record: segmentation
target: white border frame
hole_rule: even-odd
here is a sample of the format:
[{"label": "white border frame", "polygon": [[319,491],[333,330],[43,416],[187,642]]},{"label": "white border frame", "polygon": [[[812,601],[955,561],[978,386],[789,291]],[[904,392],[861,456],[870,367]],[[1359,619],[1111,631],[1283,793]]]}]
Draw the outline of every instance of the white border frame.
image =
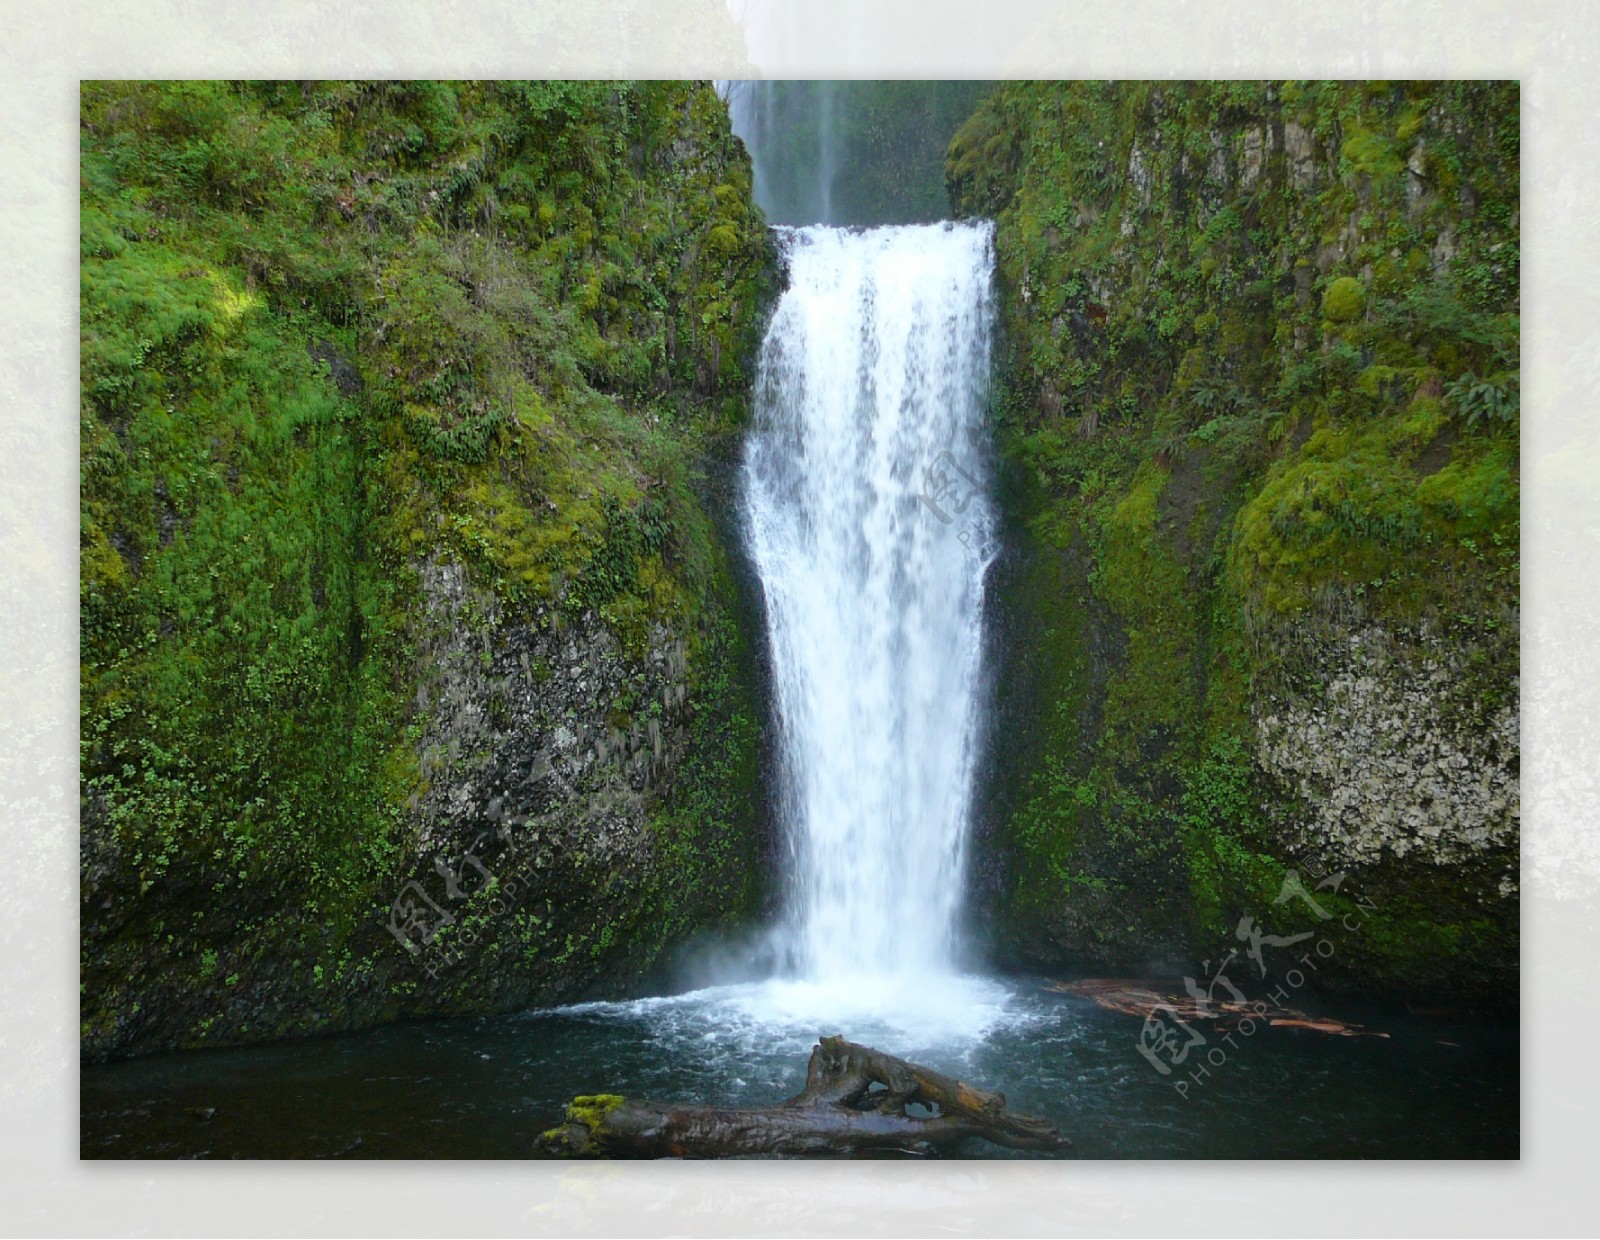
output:
[{"label": "white border frame", "polygon": [[[5,343],[0,371],[0,720],[0,802],[6,822],[0,858],[0,1229],[12,1234],[376,1235],[1098,1235],[1585,1234],[1597,1078],[1584,1059],[1600,990],[1590,983],[1600,900],[1600,835],[1591,824],[1600,772],[1592,742],[1599,714],[1600,435],[1590,414],[1600,382],[1597,300],[1600,134],[1591,105],[1600,50],[1600,7],[1573,0],[1316,0],[1086,0],[992,5],[933,0],[691,0],[493,0],[422,3],[259,0],[251,7],[165,0],[12,0],[0,54],[0,225]],[[1523,81],[1526,370],[1523,431],[1525,604],[1524,1161],[1495,1164],[902,1163],[235,1165],[77,1162],[76,957],[76,115],[79,78],[160,76],[1267,77],[1512,77]]]}]

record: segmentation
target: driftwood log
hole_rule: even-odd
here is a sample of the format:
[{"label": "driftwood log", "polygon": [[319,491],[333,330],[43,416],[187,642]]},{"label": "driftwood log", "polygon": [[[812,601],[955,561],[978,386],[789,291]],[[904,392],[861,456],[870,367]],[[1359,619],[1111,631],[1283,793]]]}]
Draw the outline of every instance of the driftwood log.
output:
[{"label": "driftwood log", "polygon": [[1003,1094],[985,1091],[915,1064],[835,1036],[822,1038],[811,1053],[805,1088],[795,1097],[770,1107],[738,1109],[654,1103],[610,1095],[578,1096],[569,1106],[563,1123],[540,1136],[540,1151],[560,1157],[693,1158],[829,1156],[871,1151],[931,1155],[973,1136],[1018,1150],[1059,1150],[1071,1144],[1058,1130],[1041,1120],[1010,1113]]},{"label": "driftwood log", "polygon": [[1215,998],[1186,988],[1180,991],[1177,983],[1146,979],[1086,979],[1048,983],[1044,989],[1092,998],[1101,1008],[1147,1020],[1160,1009],[1185,1022],[1211,1021],[1218,1031],[1236,1028],[1248,1020],[1270,1026],[1306,1030],[1337,1036],[1389,1038],[1389,1034],[1326,1016],[1313,1017],[1304,1011],[1256,1000]]}]

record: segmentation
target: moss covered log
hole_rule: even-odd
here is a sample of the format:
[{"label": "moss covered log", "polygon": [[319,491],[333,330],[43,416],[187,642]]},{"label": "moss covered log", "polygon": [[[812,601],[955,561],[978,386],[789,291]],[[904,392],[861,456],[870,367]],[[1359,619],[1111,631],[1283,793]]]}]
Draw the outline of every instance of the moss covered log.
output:
[{"label": "moss covered log", "polygon": [[605,1094],[574,1097],[559,1125],[539,1135],[536,1152],[553,1158],[606,1158],[850,1157],[882,1151],[924,1156],[954,1149],[976,1138],[1019,1150],[1058,1151],[1072,1144],[1058,1129],[1041,1119],[1010,1112],[1003,1094],[988,1091],[836,1035],[821,1038],[810,1053],[804,1090],[788,1100],[760,1108],[729,1108],[691,1103],[658,1103]]},{"label": "moss covered log", "polygon": [[987,100],[951,143],[946,174],[961,211],[996,217],[1004,349],[997,414],[1013,549],[998,575],[1000,754],[991,782],[987,830],[998,859],[988,881],[1003,956],[1033,966],[1137,967],[1220,958],[1245,913],[1285,935],[1321,925],[1301,903],[1275,904],[1290,872],[1341,872],[1384,912],[1339,941],[1322,982],[1490,1009],[1515,1003],[1518,907],[1519,98],[1514,83],[1008,84]]},{"label": "moss covered log", "polygon": [[712,517],[775,270],[745,155],[708,83],[85,83],[81,98],[82,375],[82,1040],[91,1057],[271,1037],[428,1013],[483,1011],[627,984],[688,931],[748,914],[761,899],[754,666],[726,542]]}]

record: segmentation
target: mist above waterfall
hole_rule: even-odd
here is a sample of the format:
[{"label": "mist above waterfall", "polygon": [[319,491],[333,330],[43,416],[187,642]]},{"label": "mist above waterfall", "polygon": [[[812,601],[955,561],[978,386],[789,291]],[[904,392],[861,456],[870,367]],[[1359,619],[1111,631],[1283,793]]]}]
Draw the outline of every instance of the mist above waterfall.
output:
[{"label": "mist above waterfall", "polygon": [[772,224],[876,225],[933,222],[951,215],[944,177],[944,154],[953,134],[993,83],[972,81],[749,81],[720,82],[734,130],[752,154],[754,198]]}]

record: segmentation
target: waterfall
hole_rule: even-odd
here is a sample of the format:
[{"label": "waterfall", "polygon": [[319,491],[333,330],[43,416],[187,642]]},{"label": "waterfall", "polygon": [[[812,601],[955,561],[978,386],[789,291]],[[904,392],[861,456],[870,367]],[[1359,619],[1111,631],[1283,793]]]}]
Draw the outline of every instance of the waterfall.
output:
[{"label": "waterfall", "polygon": [[741,136],[752,156],[753,196],[772,222],[793,224],[832,223],[835,219],[834,189],[839,165],[839,140],[837,135],[838,93],[835,82],[772,82],[749,80],[716,83],[727,103],[734,131]]},{"label": "waterfall", "polygon": [[792,852],[782,944],[796,973],[807,979],[948,973],[953,968],[978,725],[983,581],[994,540],[984,430],[991,314],[992,227],[986,221],[854,230],[817,227],[779,230],[790,277],[763,344],[744,470],[744,515],[769,617],[783,777],[780,798]]},{"label": "waterfall", "polygon": [[834,84],[830,81],[823,81],[818,84],[818,191],[820,202],[820,214],[815,221],[822,224],[835,223],[832,196],[837,162],[834,137]]}]

